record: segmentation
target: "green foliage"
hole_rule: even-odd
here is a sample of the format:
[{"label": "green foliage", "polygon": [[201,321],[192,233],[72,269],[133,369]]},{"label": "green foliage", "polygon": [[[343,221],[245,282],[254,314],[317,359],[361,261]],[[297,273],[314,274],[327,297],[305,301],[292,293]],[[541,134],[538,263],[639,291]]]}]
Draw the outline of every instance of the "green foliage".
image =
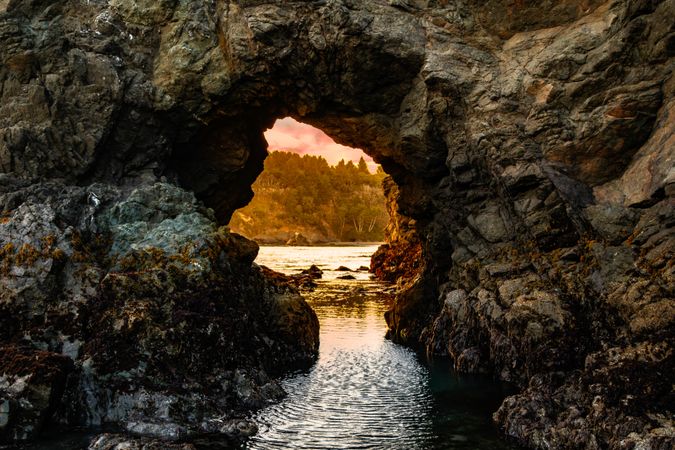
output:
[{"label": "green foliage", "polygon": [[331,167],[324,158],[285,152],[272,152],[265,161],[265,169],[253,185],[255,196],[249,205],[235,213],[230,224],[233,231],[252,238],[261,237],[279,237],[299,231],[313,240],[322,239],[334,241],[381,241],[388,220],[381,183],[385,175],[382,171],[372,175],[368,170],[365,160],[361,159],[357,165],[342,161],[335,167]]}]

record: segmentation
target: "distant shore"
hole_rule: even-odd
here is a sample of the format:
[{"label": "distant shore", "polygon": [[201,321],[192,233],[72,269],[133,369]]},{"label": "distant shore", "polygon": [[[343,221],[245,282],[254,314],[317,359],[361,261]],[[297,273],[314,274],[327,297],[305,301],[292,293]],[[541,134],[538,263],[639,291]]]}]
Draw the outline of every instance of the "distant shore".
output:
[{"label": "distant shore", "polygon": [[253,240],[260,246],[277,246],[300,247],[329,247],[333,246],[337,247],[358,246],[379,246],[385,244],[385,242],[370,242],[366,241],[348,242],[322,242],[310,243],[302,245],[295,245],[287,244],[283,241],[273,242],[261,242]]}]

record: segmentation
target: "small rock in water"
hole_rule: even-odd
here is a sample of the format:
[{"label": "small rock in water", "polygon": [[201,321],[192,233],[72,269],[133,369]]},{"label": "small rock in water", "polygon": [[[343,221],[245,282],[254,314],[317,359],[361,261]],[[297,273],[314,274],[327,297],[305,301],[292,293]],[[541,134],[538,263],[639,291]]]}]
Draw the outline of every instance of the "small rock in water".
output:
[{"label": "small rock in water", "polygon": [[305,289],[313,289],[317,287],[317,283],[313,280],[317,278],[316,277],[304,275],[296,276],[291,277],[297,287]]},{"label": "small rock in water", "polygon": [[315,265],[311,265],[308,269],[302,270],[301,274],[305,275],[309,275],[310,277],[314,279],[318,279],[322,278],[323,271],[317,266]]},{"label": "small rock in water", "polygon": [[220,430],[221,433],[232,438],[249,437],[254,435],[257,433],[258,429],[257,425],[253,422],[249,420],[241,419],[233,419],[226,422]]},{"label": "small rock in water", "polygon": [[352,275],[347,274],[347,275],[338,276],[337,279],[346,280],[353,280],[357,278]]},{"label": "small rock in water", "polygon": [[360,266],[358,269],[358,271],[366,271],[366,272],[370,270],[370,268],[366,266]]},{"label": "small rock in water", "polygon": [[335,270],[338,271],[347,271],[351,272],[352,270],[349,268],[345,266],[340,266]]}]

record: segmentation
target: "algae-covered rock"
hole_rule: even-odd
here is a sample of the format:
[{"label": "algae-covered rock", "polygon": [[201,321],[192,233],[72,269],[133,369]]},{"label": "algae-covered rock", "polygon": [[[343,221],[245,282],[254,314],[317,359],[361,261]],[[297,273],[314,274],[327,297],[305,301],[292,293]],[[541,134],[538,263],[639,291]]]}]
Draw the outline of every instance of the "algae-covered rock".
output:
[{"label": "algae-covered rock", "polygon": [[66,385],[66,378],[73,369],[73,364],[70,359],[59,354],[31,349],[26,346],[5,346],[0,347],[0,443],[11,443],[35,438],[49,422],[61,402]]},{"label": "algae-covered rock", "polygon": [[[7,271],[2,273],[1,332],[5,342],[21,342],[29,356],[13,358],[2,347],[2,436],[6,441],[33,438],[48,421],[72,425],[117,425],[133,433],[174,440],[201,434],[224,434],[229,440],[246,436],[225,428],[222,422],[284,396],[275,378],[287,370],[308,367],[318,353],[318,322],[315,314],[293,288],[269,280],[254,263],[258,245],[219,226],[192,195],[172,185],[156,183],[127,190],[99,185],[65,190],[62,185],[34,185],[1,197],[6,202],[16,202],[23,219],[11,215],[0,226],[6,231],[0,239]],[[31,360],[31,351],[46,361],[37,371],[20,365]],[[62,364],[50,372],[41,369],[53,361]]]}]

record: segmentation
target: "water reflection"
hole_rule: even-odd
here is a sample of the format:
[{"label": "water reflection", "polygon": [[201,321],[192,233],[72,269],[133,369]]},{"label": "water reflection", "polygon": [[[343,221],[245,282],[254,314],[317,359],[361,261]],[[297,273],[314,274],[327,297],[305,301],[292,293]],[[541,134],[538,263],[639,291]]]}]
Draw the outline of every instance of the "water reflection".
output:
[{"label": "water reflection", "polygon": [[[259,412],[254,418],[260,426],[260,432],[246,446],[250,449],[281,449],[296,448],[329,449],[345,448],[354,449],[513,449],[499,438],[490,421],[490,414],[496,409],[504,395],[500,386],[487,379],[454,376],[446,361],[436,361],[430,364],[423,363],[413,351],[385,340],[386,325],[382,316],[393,299],[382,291],[382,285],[362,280],[345,284],[342,280],[322,282],[316,291],[308,295],[308,300],[318,315],[321,326],[320,357],[310,372],[293,375],[282,382],[289,395],[286,399]],[[271,247],[262,247],[261,252],[262,260],[270,267],[292,273],[309,265],[306,260],[296,265],[291,264],[293,248],[274,248],[274,252],[265,252]],[[372,251],[352,246],[349,261],[354,265],[365,265]],[[342,265],[342,261],[329,260],[317,261],[327,267]],[[275,267],[275,257],[283,253],[283,262]],[[336,252],[332,249],[320,254],[331,255]]]},{"label": "water reflection", "polygon": [[433,437],[430,416],[432,399],[428,387],[424,369],[418,362],[413,352],[383,339],[385,328],[382,316],[389,300],[386,296],[371,296],[341,292],[343,299],[339,302],[335,297],[341,291],[324,285],[309,297],[321,323],[321,340],[319,361],[310,372],[288,378],[283,384],[289,395],[286,400],[263,411],[256,417],[261,429],[248,448],[371,448],[375,445],[384,448],[427,448]]}]

